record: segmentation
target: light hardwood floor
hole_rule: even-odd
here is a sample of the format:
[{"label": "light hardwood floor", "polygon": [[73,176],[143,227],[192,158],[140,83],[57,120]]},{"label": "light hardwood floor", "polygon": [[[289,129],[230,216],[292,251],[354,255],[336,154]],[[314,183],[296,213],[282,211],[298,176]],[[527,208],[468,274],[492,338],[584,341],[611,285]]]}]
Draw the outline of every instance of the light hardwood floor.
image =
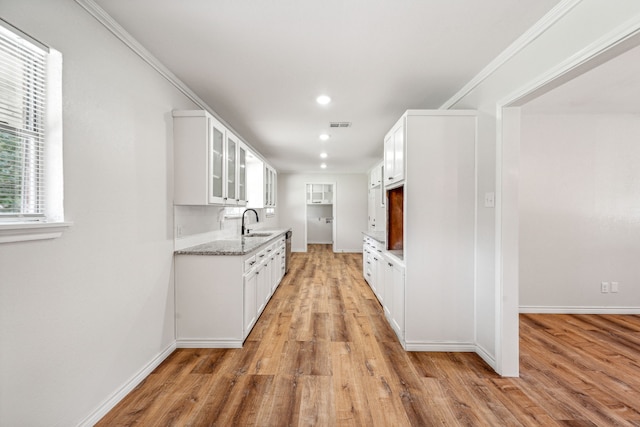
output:
[{"label": "light hardwood floor", "polygon": [[291,267],[242,349],[178,349],[101,421],[98,426],[446,426],[640,426],[640,316],[593,315],[521,315],[521,378],[500,378],[477,355],[470,353],[423,353],[403,351],[372,292],[362,278],[361,254],[333,254],[327,245],[311,245],[308,254],[294,253]]}]

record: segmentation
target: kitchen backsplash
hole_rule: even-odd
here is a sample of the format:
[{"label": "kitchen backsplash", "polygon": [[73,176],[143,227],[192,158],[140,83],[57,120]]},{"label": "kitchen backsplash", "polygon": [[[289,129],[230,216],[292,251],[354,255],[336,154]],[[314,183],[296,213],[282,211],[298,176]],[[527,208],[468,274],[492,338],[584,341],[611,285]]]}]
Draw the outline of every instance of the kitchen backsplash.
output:
[{"label": "kitchen backsplash", "polygon": [[[228,208],[217,206],[174,206],[174,224],[175,248],[180,249],[213,240],[231,239],[239,237],[241,229],[241,215],[245,208]],[[246,213],[245,225],[252,229],[263,229],[278,228],[277,214],[266,218],[266,209],[257,209],[260,221],[256,223],[254,213]]]}]

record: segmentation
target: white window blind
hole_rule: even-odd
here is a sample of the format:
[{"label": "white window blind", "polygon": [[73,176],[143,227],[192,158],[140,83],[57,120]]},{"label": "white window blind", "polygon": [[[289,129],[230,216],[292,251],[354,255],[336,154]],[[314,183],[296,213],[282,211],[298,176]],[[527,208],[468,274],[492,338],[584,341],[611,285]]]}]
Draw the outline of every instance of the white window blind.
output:
[{"label": "white window blind", "polygon": [[45,142],[46,66],[47,52],[24,37],[0,25],[0,218],[43,218],[45,210],[44,175],[45,160],[44,156]]}]

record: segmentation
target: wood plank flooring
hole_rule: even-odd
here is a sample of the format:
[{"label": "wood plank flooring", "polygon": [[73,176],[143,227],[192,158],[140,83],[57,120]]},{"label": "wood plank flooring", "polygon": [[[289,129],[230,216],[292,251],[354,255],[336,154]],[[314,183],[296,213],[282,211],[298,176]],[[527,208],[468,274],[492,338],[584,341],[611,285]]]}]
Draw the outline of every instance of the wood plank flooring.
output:
[{"label": "wood plank flooring", "polygon": [[327,245],[311,245],[308,254],[294,253],[291,267],[242,349],[178,349],[146,379],[101,420],[99,426],[497,426],[640,426],[640,316],[594,315],[521,315],[521,378],[500,378],[477,355],[470,353],[423,353],[403,351],[372,292],[362,278],[361,254],[333,254]]}]

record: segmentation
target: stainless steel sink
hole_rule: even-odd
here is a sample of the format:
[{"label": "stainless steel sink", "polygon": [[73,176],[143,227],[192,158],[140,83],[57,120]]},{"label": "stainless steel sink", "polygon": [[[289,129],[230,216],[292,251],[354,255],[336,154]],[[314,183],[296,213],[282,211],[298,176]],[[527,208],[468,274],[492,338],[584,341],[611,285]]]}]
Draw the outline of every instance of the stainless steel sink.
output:
[{"label": "stainless steel sink", "polygon": [[264,233],[257,232],[253,233],[246,234],[242,237],[267,237],[272,235],[274,233]]}]

